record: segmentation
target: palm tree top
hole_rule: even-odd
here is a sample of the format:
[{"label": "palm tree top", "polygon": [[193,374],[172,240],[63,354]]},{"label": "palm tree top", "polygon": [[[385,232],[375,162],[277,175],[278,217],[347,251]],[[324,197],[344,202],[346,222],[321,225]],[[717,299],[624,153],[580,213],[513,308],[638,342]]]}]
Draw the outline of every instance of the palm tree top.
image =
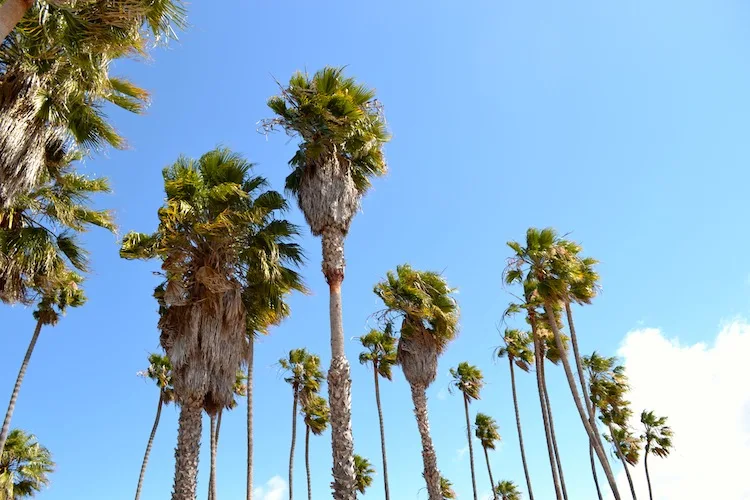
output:
[{"label": "palm tree top", "polygon": [[452,294],[456,292],[439,273],[414,270],[409,264],[397,266],[396,272],[388,272],[385,280],[375,285],[374,292],[386,305],[385,316],[390,313],[403,316],[405,320],[406,331],[402,328],[401,335],[409,335],[415,326],[425,331],[433,337],[440,353],[458,332],[458,321],[459,311],[457,303]]},{"label": "palm tree top", "polygon": [[483,447],[489,449],[496,449],[496,442],[502,440],[499,431],[499,427],[495,419],[488,415],[483,413],[477,413],[475,420],[475,435],[480,441]]},{"label": "palm tree top", "polygon": [[637,464],[640,458],[640,448],[641,442],[640,438],[636,437],[628,427],[622,427],[618,426],[611,429],[611,435],[606,435],[605,439],[611,443],[614,447],[618,449],[627,463],[633,466]]},{"label": "palm tree top", "polygon": [[484,384],[483,379],[483,374],[479,368],[466,362],[462,362],[455,368],[451,368],[450,373],[453,378],[453,386],[463,393],[465,397],[471,400],[479,399],[481,390]]},{"label": "palm tree top", "polygon": [[318,435],[322,434],[326,429],[330,421],[330,410],[326,399],[319,395],[315,394],[303,400],[301,412],[304,418],[305,423],[313,434]]},{"label": "palm tree top", "polygon": [[34,436],[19,429],[12,429],[9,434],[0,461],[0,494],[3,498],[16,499],[32,497],[50,483],[48,475],[54,471],[55,465],[48,449],[40,445]]},{"label": "palm tree top", "polygon": [[287,357],[279,360],[279,364],[284,371],[288,374],[284,380],[301,391],[301,395],[303,403],[306,399],[319,391],[325,376],[320,366],[320,359],[317,355],[311,354],[304,348],[298,348],[290,351]]},{"label": "palm tree top", "polygon": [[354,458],[356,485],[356,490],[359,492],[364,494],[367,488],[371,486],[373,481],[373,475],[375,471],[369,460],[355,453]]},{"label": "palm tree top", "polygon": [[495,488],[495,494],[499,495],[502,500],[521,500],[521,493],[517,486],[514,482],[506,480],[502,480],[504,481],[499,481]]},{"label": "palm tree top", "polygon": [[525,372],[529,371],[534,362],[534,354],[530,345],[532,342],[532,337],[530,333],[515,329],[505,329],[503,339],[505,346],[496,347],[496,355],[500,358],[507,357]]},{"label": "palm tree top", "polygon": [[441,475],[440,480],[440,486],[441,494],[444,500],[456,500],[457,496],[453,488],[451,481]]},{"label": "palm tree top", "polygon": [[162,391],[162,395],[165,403],[172,402],[174,395],[172,381],[172,367],[171,363],[166,355],[155,353],[151,353],[148,358],[149,365],[145,371],[139,373],[139,375],[146,377],[155,382],[157,386]]},{"label": "palm tree top", "polygon": [[667,424],[667,417],[657,417],[653,411],[648,411],[644,410],[641,414],[641,423],[643,424],[645,431],[640,437],[645,444],[647,453],[650,453],[661,458],[668,456],[671,451],[672,446],[673,430]]},{"label": "palm tree top", "polygon": [[379,375],[389,380],[392,380],[392,366],[397,363],[396,339],[392,331],[393,328],[392,323],[388,322],[384,330],[372,329],[365,335],[359,338],[362,345],[366,350],[360,353],[359,358],[360,363],[364,364],[371,363],[376,367]]}]

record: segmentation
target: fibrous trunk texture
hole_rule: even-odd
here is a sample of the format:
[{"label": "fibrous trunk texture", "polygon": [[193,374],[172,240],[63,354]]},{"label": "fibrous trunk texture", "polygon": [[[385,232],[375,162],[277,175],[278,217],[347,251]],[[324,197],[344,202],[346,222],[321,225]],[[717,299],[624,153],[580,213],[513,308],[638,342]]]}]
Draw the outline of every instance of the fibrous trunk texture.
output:
[{"label": "fibrous trunk texture", "polygon": [[196,500],[196,494],[198,466],[201,434],[202,428],[202,400],[188,399],[181,403],[178,432],[178,441],[175,453],[175,474],[172,500]]},{"label": "fibrous trunk texture", "polygon": [[514,366],[512,357],[508,356],[511,376],[512,392],[516,418],[517,430],[519,439],[519,443],[522,461],[529,496],[529,500],[534,500],[531,481],[526,458],[521,421],[516,389]]},{"label": "fibrous trunk texture", "polygon": [[150,434],[143,460],[135,496],[135,500],[139,500],[141,495],[142,485],[145,477],[145,473],[150,453],[159,423],[164,400],[163,395],[163,391],[160,390],[160,394],[157,409],[155,420]]},{"label": "fibrous trunk texture", "polygon": [[332,358],[328,376],[329,400],[331,421],[333,466],[333,499],[338,500],[356,500],[356,481],[354,463],[354,447],[351,426],[351,384],[349,364],[345,357],[340,356]]},{"label": "fibrous trunk texture", "polygon": [[373,368],[374,375],[376,403],[378,412],[381,442],[381,447],[383,468],[383,472],[385,493],[385,500],[390,500],[388,474],[385,438],[384,423],[381,404],[379,386],[379,377],[377,364],[375,364]]},{"label": "fibrous trunk texture", "polygon": [[427,404],[426,390],[426,386],[410,384],[415,414],[422,444],[422,453],[424,470],[423,475],[426,482],[428,495],[428,500],[442,500],[442,496],[440,486],[440,475],[437,463],[436,455],[430,433]]},{"label": "fibrous trunk texture", "polygon": [[0,3],[0,40],[4,40],[21,20],[33,3],[33,0],[4,0],[6,2]]}]

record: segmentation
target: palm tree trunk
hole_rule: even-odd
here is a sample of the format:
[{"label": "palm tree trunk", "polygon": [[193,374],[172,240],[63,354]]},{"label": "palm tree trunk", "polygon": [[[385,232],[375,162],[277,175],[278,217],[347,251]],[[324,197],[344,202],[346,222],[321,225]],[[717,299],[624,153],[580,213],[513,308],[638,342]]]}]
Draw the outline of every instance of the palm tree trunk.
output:
[{"label": "palm tree trunk", "polygon": [[497,494],[495,491],[495,486],[494,479],[492,474],[492,470],[490,464],[489,458],[488,451],[486,447],[483,447],[485,456],[488,473],[491,485],[490,491],[491,491],[494,499],[497,500]]},{"label": "palm tree trunk", "polygon": [[612,425],[609,425],[610,436],[613,438],[612,443],[615,450],[616,455],[620,460],[623,466],[629,485],[633,499],[633,500],[637,500],[636,494],[633,481],[628,467],[628,464],[618,444],[614,439],[615,434]]},{"label": "palm tree trunk", "polygon": [[208,493],[208,500],[215,500],[215,482],[216,460],[216,438],[217,414],[210,414],[210,469]]},{"label": "palm tree trunk", "polygon": [[527,463],[523,439],[522,427],[518,402],[517,397],[515,378],[513,360],[511,356],[508,356],[511,377],[512,391],[516,420],[521,455],[529,497],[529,500],[534,500],[531,481]]},{"label": "palm tree trunk", "polygon": [[437,465],[437,459],[430,433],[427,405],[426,390],[426,386],[411,385],[411,390],[415,414],[422,444],[422,453],[424,470],[423,475],[426,481],[428,496],[428,500],[443,500],[440,487],[440,474]]},{"label": "palm tree trunk", "polygon": [[468,398],[465,394],[463,398],[464,399],[465,413],[468,445],[469,449],[470,466],[474,500],[478,500],[477,488],[476,485],[475,472],[473,450],[473,446],[471,436],[471,428],[469,415]]},{"label": "palm tree trunk", "polygon": [[294,453],[296,441],[297,410],[298,404],[298,390],[295,384],[293,388],[293,400],[292,423],[292,434],[290,451],[288,476],[289,494],[289,500],[293,500],[293,471]]},{"label": "palm tree trunk", "polygon": [[[576,332],[574,324],[570,302],[566,301],[565,305],[566,313],[578,375],[591,426],[596,429],[596,421],[594,415],[594,411],[593,404],[589,396],[588,385],[584,376],[583,365],[578,345]],[[593,443],[590,442],[589,451],[592,473],[596,488],[598,499],[603,500],[603,496],[599,485],[594,457]],[[600,435],[597,431],[597,438],[602,446]]]},{"label": "palm tree trunk", "polygon": [[248,347],[247,370],[247,380],[246,382],[247,390],[246,394],[247,398],[247,477],[246,500],[252,500],[253,492],[253,374],[254,352],[254,339],[251,334]]},{"label": "palm tree trunk", "polygon": [[331,363],[328,374],[328,383],[333,462],[333,500],[356,500],[356,482],[354,466],[354,447],[351,420],[351,386],[350,367],[344,351],[344,337],[341,288],[344,277],[344,232],[332,229],[322,234],[323,271],[329,286],[330,298],[329,307],[331,331]]},{"label": "palm tree trunk", "polygon": [[553,413],[551,409],[551,404],[548,393],[546,381],[546,370],[543,362],[542,367],[542,375],[544,391],[545,405],[548,417],[550,430],[550,435],[553,446],[558,473],[560,481],[560,485],[564,500],[568,500],[567,491],[565,483],[563,469],[561,464],[561,460],[557,442],[554,422],[553,417]]},{"label": "palm tree trunk", "polygon": [[175,456],[175,476],[172,500],[196,500],[196,495],[200,442],[202,427],[202,400],[191,400],[182,403],[179,417],[178,440]]},{"label": "palm tree trunk", "polygon": [[306,470],[307,482],[308,500],[312,500],[311,477],[311,473],[309,455],[309,447],[310,431],[310,427],[306,425],[305,446],[305,458]]},{"label": "palm tree trunk", "polygon": [[33,5],[33,0],[6,0],[4,3],[0,4],[0,41],[4,40],[21,20],[30,7]]},{"label": "palm tree trunk", "polygon": [[217,464],[216,464],[218,452],[218,445],[220,433],[223,411],[223,409],[219,409],[216,419],[215,431],[214,431],[212,456],[211,471],[210,496],[211,500],[217,500]]},{"label": "palm tree trunk", "polygon": [[548,453],[555,491],[556,500],[563,500],[555,459],[554,450],[550,434],[550,428],[544,395],[545,394],[544,383],[542,373],[544,360],[544,356],[541,349],[541,341],[538,337],[536,330],[535,322],[532,317],[532,332],[534,344],[537,386],[542,416]]},{"label": "palm tree trunk", "polygon": [[149,457],[152,446],[158,426],[163,405],[164,398],[163,397],[163,392],[160,388],[159,395],[159,400],[155,419],[147,445],[142,464],[135,496],[135,500],[139,500],[141,494],[142,486]]},{"label": "palm tree trunk", "polygon": [[[23,379],[36,343],[38,339],[43,325],[40,319],[38,320],[31,340],[28,347],[23,361],[19,371],[9,403],[0,433],[0,454],[1,456],[10,430],[10,425],[12,416]],[[6,0],[7,3],[12,0]],[[2,14],[1,9],[0,14]]]},{"label": "palm tree trunk", "polygon": [[545,303],[544,307],[550,327],[553,331],[557,347],[559,351],[570,390],[580,417],[585,429],[588,434],[590,442],[594,442],[595,450],[606,475],[615,500],[621,500],[620,494],[616,484],[615,478],[605,453],[597,438],[595,429],[591,426],[578,393],[575,381],[565,348],[564,347],[559,329],[550,303]]},{"label": "palm tree trunk", "polygon": [[644,452],[645,450],[644,457],[644,464],[647,481],[649,493],[649,496],[650,500],[653,500],[652,486],[651,485],[650,476],[648,466],[649,446],[646,446]]},{"label": "palm tree trunk", "polygon": [[384,424],[381,404],[379,386],[379,379],[378,368],[376,364],[374,364],[374,368],[375,396],[379,419],[381,442],[381,447],[383,466],[383,471],[385,494],[385,500],[390,500],[389,491],[388,473],[387,468],[386,448],[385,439]]}]

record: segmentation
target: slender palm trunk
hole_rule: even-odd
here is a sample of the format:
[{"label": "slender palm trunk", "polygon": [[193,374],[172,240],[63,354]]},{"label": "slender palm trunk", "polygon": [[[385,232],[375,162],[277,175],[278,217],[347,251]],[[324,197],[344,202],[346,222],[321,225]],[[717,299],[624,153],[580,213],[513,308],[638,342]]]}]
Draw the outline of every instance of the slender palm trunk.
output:
[{"label": "slender palm trunk", "polygon": [[[0,455],[2,454],[10,429],[11,419],[14,411],[17,398],[20,391],[21,385],[31,357],[43,325],[40,319],[38,320],[31,340],[28,347],[23,361],[19,371],[9,403],[0,433]],[[10,1],[6,0],[6,3]]]},{"label": "slender palm trunk", "polygon": [[651,485],[650,476],[648,466],[648,458],[650,450],[648,444],[645,448],[644,459],[644,465],[647,481],[649,493],[649,500],[653,500],[652,486]]},{"label": "slender palm trunk", "polygon": [[467,435],[468,445],[469,451],[470,465],[472,484],[474,500],[478,500],[478,497],[476,483],[474,462],[473,447],[471,436],[471,428],[469,414],[469,403],[468,398],[465,394],[463,397],[464,401]]},{"label": "slender palm trunk", "polygon": [[211,467],[209,491],[210,500],[217,500],[217,465],[218,445],[220,433],[223,410],[220,409],[216,417],[215,429],[213,433],[213,443],[211,461]]},{"label": "slender palm trunk", "polygon": [[333,477],[333,500],[356,500],[356,480],[354,466],[354,447],[351,420],[351,386],[350,367],[344,351],[344,337],[341,286],[344,278],[344,232],[332,229],[322,234],[323,271],[329,285],[330,299],[329,307],[331,331],[331,363],[328,374],[328,383],[333,465],[332,469]]},{"label": "slender palm trunk", "polygon": [[216,439],[217,417],[216,413],[215,414],[210,415],[210,469],[208,493],[208,500],[215,500],[215,482],[216,460]]},{"label": "slender palm trunk", "polygon": [[603,448],[600,443],[596,435],[596,430],[591,426],[580,398],[566,351],[562,342],[561,336],[551,304],[545,303],[544,307],[550,327],[553,331],[557,347],[561,354],[561,358],[570,390],[580,417],[585,429],[588,434],[590,442],[593,442],[596,452],[607,478],[615,500],[621,500],[620,494],[616,484],[615,478]]},{"label": "slender palm trunk", "polygon": [[252,500],[253,492],[253,374],[254,352],[254,338],[250,337],[248,346],[247,371],[247,380],[246,382],[247,390],[246,394],[247,398],[247,477],[246,500]]},{"label": "slender palm trunk", "polygon": [[21,20],[30,7],[33,5],[33,0],[7,0],[0,4],[0,41],[4,40]]},{"label": "slender palm trunk", "polygon": [[531,481],[527,463],[523,438],[522,427],[518,402],[517,397],[515,378],[513,359],[511,356],[508,356],[511,377],[512,391],[514,405],[519,443],[522,461],[529,497],[530,500],[534,500]]},{"label": "slender palm trunk", "polygon": [[612,441],[615,452],[617,456],[620,460],[623,466],[628,481],[632,496],[633,500],[637,500],[636,494],[633,481],[629,469],[628,464],[620,448],[618,443],[614,440],[614,435],[615,435],[613,426],[609,425],[610,436],[613,438]]},{"label": "slender palm trunk", "polygon": [[290,450],[288,475],[289,495],[289,500],[293,500],[293,471],[294,455],[296,440],[297,411],[298,405],[298,389],[295,384],[293,387],[293,400],[292,423],[292,434]]},{"label": "slender palm trunk", "polygon": [[143,460],[141,468],[136,492],[135,496],[135,500],[139,500],[140,497],[146,469],[151,449],[159,423],[164,400],[163,396],[163,392],[160,388],[159,395],[159,400],[155,419],[149,438]]},{"label": "slender palm trunk", "polygon": [[182,403],[179,417],[178,440],[175,456],[175,476],[172,500],[196,500],[196,495],[200,442],[202,427],[202,400],[189,400]]},{"label": "slender palm trunk", "polygon": [[[595,410],[592,402],[589,396],[588,385],[584,373],[582,360],[580,354],[570,303],[566,301],[565,305],[566,313],[577,371],[582,392],[589,418],[590,425],[596,430]],[[593,479],[595,483],[598,499],[603,500],[603,496],[599,485],[594,457],[594,445],[590,441],[589,446],[589,453]],[[600,435],[597,431],[597,438],[602,446]]]},{"label": "slender palm trunk", "polygon": [[427,405],[426,386],[411,385],[411,390],[415,414],[422,444],[422,453],[424,470],[423,475],[426,481],[428,496],[428,500],[443,500],[440,487],[440,474],[437,465],[437,459],[430,433]]},{"label": "slender palm trunk", "polygon": [[311,475],[309,451],[310,427],[306,425],[305,444],[305,459],[307,482],[308,500],[312,500]]},{"label": "slender palm trunk", "polygon": [[490,464],[488,452],[488,448],[483,446],[489,478],[491,485],[490,491],[491,491],[494,499],[497,500],[497,494],[495,491],[495,485]]},{"label": "slender palm trunk", "polygon": [[384,426],[379,387],[379,377],[377,364],[374,364],[374,371],[375,394],[379,420],[381,441],[381,447],[383,467],[383,473],[385,493],[385,500],[390,500],[389,491],[389,487],[387,465],[386,450]]},{"label": "slender palm trunk", "polygon": [[550,431],[550,435],[553,446],[559,479],[560,479],[560,485],[564,500],[568,500],[568,498],[563,469],[561,463],[561,459],[556,438],[555,427],[553,417],[553,413],[551,409],[551,404],[547,388],[546,379],[546,369],[543,362],[542,367],[542,375],[544,391],[545,406],[548,416]]}]

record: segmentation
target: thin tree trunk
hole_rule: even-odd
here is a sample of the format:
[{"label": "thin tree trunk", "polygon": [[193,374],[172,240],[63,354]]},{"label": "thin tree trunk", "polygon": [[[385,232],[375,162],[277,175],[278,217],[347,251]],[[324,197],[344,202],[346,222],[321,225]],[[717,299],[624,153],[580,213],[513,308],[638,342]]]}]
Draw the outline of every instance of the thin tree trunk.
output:
[{"label": "thin tree trunk", "polygon": [[163,405],[163,392],[160,388],[159,395],[159,400],[155,419],[149,438],[143,460],[141,468],[136,492],[135,496],[135,500],[139,500],[140,496],[150,453],[155,436],[158,426]]},{"label": "thin tree trunk", "polygon": [[216,423],[213,442],[213,453],[211,471],[211,475],[212,483],[210,484],[211,500],[217,500],[217,465],[218,445],[222,420],[223,409],[219,409],[216,419]]},{"label": "thin tree trunk", "polygon": [[216,438],[217,416],[215,413],[210,416],[210,469],[208,493],[208,500],[215,500],[215,482],[216,460]]},{"label": "thin tree trunk", "polygon": [[468,397],[465,395],[463,395],[465,409],[465,413],[467,429],[467,436],[469,451],[470,464],[472,483],[474,500],[478,500],[477,487],[476,488],[475,470],[474,463],[473,446],[471,436],[471,428],[469,414],[469,408]]},{"label": "thin tree trunk", "polygon": [[587,416],[579,395],[567,354],[564,347],[559,329],[550,303],[545,303],[544,307],[550,327],[553,331],[557,347],[560,352],[561,358],[569,387],[581,420],[588,435],[590,441],[594,443],[597,455],[601,463],[613,494],[616,500],[622,500],[616,484],[615,478],[605,453],[596,436],[596,430],[592,428]]},{"label": "thin tree trunk", "polygon": [[202,400],[190,400],[183,403],[180,410],[177,447],[175,453],[175,476],[172,500],[196,500],[196,495],[199,454],[202,425]]},{"label": "thin tree trunk", "polygon": [[542,375],[544,391],[545,406],[548,416],[550,431],[550,435],[553,446],[559,479],[560,479],[560,485],[564,500],[568,500],[567,492],[561,460],[557,442],[552,410],[546,383],[546,369],[543,362],[542,369]]},{"label": "thin tree trunk", "polygon": [[[566,313],[578,375],[591,426],[596,430],[596,423],[594,413],[593,403],[589,396],[588,385],[584,373],[582,360],[580,354],[572,313],[570,302],[566,301],[565,305]],[[594,457],[593,443],[589,442],[589,452],[593,478],[595,483],[598,499],[603,500],[603,496],[599,485]],[[602,445],[599,432],[597,432],[597,439]]]},{"label": "thin tree trunk", "polygon": [[529,497],[529,500],[534,500],[532,489],[532,485],[526,459],[525,449],[523,439],[522,427],[518,402],[517,397],[515,378],[513,360],[511,356],[508,356],[510,369],[513,399],[515,411],[517,428],[521,455]]},{"label": "thin tree trunk", "polygon": [[12,31],[21,20],[30,7],[33,5],[33,0],[7,0],[0,4],[0,41],[3,41]]},{"label": "thin tree trunk", "polygon": [[495,491],[495,485],[490,464],[488,452],[487,448],[483,446],[489,478],[491,485],[490,491],[491,491],[494,499],[497,500],[497,494]]},{"label": "thin tree trunk", "polygon": [[426,481],[428,496],[428,500],[443,500],[440,487],[440,474],[437,465],[437,459],[430,433],[427,405],[426,390],[426,386],[421,386],[411,385],[411,391],[414,404],[414,409],[422,444],[422,453],[424,470],[423,475]]},{"label": "thin tree trunk", "polygon": [[[18,395],[32,354],[41,331],[43,325],[40,319],[38,320],[31,340],[28,347],[23,361],[18,373],[14,388],[9,403],[0,433],[0,454],[1,456],[10,430],[10,426],[11,420],[15,407]],[[12,0],[6,0],[7,3]],[[3,12],[0,9],[0,14]]]},{"label": "thin tree trunk", "polygon": [[648,466],[649,446],[645,446],[644,461],[644,465],[647,481],[649,493],[649,496],[650,500],[653,500],[652,486],[651,485],[650,476]]},{"label": "thin tree trunk", "polygon": [[305,458],[306,470],[307,482],[308,500],[312,500],[311,475],[310,463],[309,456],[309,447],[310,431],[310,427],[306,425],[305,446]]},{"label": "thin tree trunk", "polygon": [[292,434],[290,451],[289,462],[288,480],[289,490],[289,500],[293,500],[293,471],[294,453],[296,441],[297,407],[298,409],[298,390],[295,384],[293,387],[293,400],[292,423]]},{"label": "thin tree trunk", "polygon": [[612,439],[612,443],[615,450],[616,455],[620,460],[623,466],[629,485],[633,499],[633,500],[637,500],[636,494],[633,481],[629,469],[628,464],[620,448],[618,443],[614,440],[614,430],[611,424],[608,426]]},{"label": "thin tree trunk", "polygon": [[247,475],[246,500],[252,500],[253,494],[253,374],[254,352],[254,339],[251,334],[248,347],[247,370],[247,379],[246,384],[247,390],[246,394],[247,400]]},{"label": "thin tree trunk", "polygon": [[383,467],[383,473],[385,493],[385,500],[390,500],[389,491],[389,487],[387,465],[386,450],[384,426],[379,387],[379,377],[377,364],[374,364],[374,370],[375,394],[379,420],[381,440],[381,447]]}]

